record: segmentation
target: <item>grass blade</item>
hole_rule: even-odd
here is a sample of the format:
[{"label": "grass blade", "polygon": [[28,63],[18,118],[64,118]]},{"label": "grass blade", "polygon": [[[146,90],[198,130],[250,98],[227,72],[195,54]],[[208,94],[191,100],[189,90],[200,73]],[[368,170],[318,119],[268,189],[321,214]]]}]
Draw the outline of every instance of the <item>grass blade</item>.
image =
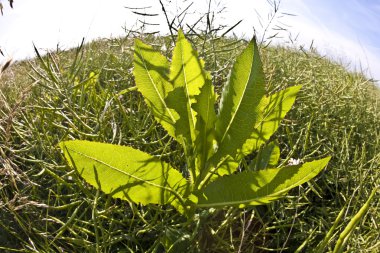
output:
[{"label": "grass blade", "polygon": [[370,204],[376,193],[379,187],[375,187],[372,191],[368,199],[358,212],[351,220],[340,235],[334,248],[333,253],[339,253],[343,251],[344,247],[352,233],[352,232],[356,227],[358,224],[360,220],[367,212],[370,206]]}]

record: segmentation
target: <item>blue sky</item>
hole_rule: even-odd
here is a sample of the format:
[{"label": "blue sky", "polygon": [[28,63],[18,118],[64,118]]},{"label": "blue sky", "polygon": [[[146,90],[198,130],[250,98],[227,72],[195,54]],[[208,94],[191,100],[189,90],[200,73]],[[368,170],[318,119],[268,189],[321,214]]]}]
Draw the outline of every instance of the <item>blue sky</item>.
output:
[{"label": "blue sky", "polygon": [[[125,33],[122,26],[131,27],[136,26],[136,16],[124,6],[134,7],[151,6],[146,12],[160,13],[159,0],[114,0],[110,1],[92,0],[15,0],[14,9],[10,9],[7,0],[0,0],[4,6],[4,15],[0,17],[0,46],[6,57],[0,56],[0,62],[6,61],[9,57],[20,59],[34,56],[32,41],[41,49],[53,49],[58,45],[62,48],[69,48],[78,45],[84,36],[87,41],[100,37],[121,36]],[[380,0],[348,0],[344,1],[332,0],[281,0],[279,8],[279,12],[273,22],[272,27],[279,25],[287,28],[288,32],[283,32],[275,42],[280,43],[289,43],[289,31],[294,39],[298,35],[296,43],[308,47],[312,42],[319,52],[331,58],[342,62],[352,70],[362,69],[369,76],[380,81]],[[253,26],[260,35],[264,29],[260,24],[267,24],[270,14],[273,10],[266,0],[212,0],[212,9],[216,11],[224,9],[217,19],[220,23],[231,24],[243,19],[242,23],[234,30],[238,35],[249,37],[253,36]],[[207,10],[209,0],[197,0],[191,7],[187,19],[190,24],[201,13]],[[171,4],[166,9],[171,13],[183,9],[191,0],[171,0]],[[167,33],[164,15],[147,19],[160,24],[158,28]],[[282,15],[283,12],[297,15],[296,16]],[[269,29],[268,36],[275,32]],[[169,0],[162,0],[165,4]],[[261,15],[261,21],[257,14]]]}]

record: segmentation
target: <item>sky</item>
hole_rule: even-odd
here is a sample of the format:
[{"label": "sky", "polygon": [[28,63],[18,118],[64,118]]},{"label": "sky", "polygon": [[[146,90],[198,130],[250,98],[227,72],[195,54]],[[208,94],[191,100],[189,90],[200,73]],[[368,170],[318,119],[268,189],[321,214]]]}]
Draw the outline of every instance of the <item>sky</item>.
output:
[{"label": "sky", "polygon": [[[216,22],[223,24],[233,24],[243,20],[233,31],[237,36],[252,37],[255,30],[258,35],[263,35],[265,27],[270,24],[264,37],[268,37],[278,32],[272,28],[281,27],[287,29],[278,34],[272,42],[286,45],[292,41],[295,45],[309,48],[311,44],[323,55],[335,60],[341,62],[351,70],[363,71],[369,77],[380,81],[380,0],[286,0],[276,1],[279,5],[278,11],[270,23],[274,10],[272,0],[211,0],[211,6],[216,18]],[[165,17],[162,13],[159,0],[114,0],[110,1],[92,0],[14,0],[14,9],[10,8],[7,0],[0,0],[4,7],[3,14],[0,18],[0,47],[5,56],[0,56],[0,62],[4,62],[10,58],[17,60],[34,56],[33,43],[41,50],[48,49],[53,50],[57,48],[65,49],[78,46],[84,37],[86,42],[98,38],[116,37],[125,35],[125,28],[132,29],[141,25],[137,19],[142,17],[134,14],[130,8],[151,7],[146,9],[140,9],[136,11],[160,15],[146,17],[145,22],[159,24],[147,29],[160,30],[164,35],[168,33]],[[201,14],[207,11],[209,0],[197,0],[190,6],[185,20],[190,24],[199,18]],[[192,2],[189,0],[162,0],[170,17],[186,8]]]}]

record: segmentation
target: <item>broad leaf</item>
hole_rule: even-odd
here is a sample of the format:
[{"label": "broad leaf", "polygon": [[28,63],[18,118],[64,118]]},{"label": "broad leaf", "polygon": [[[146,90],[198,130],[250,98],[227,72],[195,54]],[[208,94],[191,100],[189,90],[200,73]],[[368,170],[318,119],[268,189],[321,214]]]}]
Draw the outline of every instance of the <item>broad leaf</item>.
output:
[{"label": "broad leaf", "polygon": [[251,134],[260,111],[260,102],[265,94],[265,86],[264,75],[258,49],[255,40],[252,40],[248,46],[237,59],[234,65],[228,82],[223,91],[220,103],[220,111],[217,117],[216,126],[216,139],[219,147],[213,159],[216,163],[226,155],[230,155],[234,157],[238,150],[242,147],[246,140]]},{"label": "broad leaf", "polygon": [[134,68],[133,73],[138,90],[142,93],[147,104],[150,108],[155,118],[172,137],[176,137],[174,125],[178,117],[178,114],[167,106],[165,99],[167,95],[173,88],[168,76],[169,72],[169,64],[166,58],[150,46],[145,44],[136,38],[135,42],[134,57]]},{"label": "broad leaf", "polygon": [[213,207],[234,206],[243,207],[251,205],[263,205],[284,196],[291,189],[302,184],[315,177],[327,164],[331,157],[328,157],[323,159],[310,162],[300,165],[290,166],[279,168],[255,171],[246,171],[236,174],[219,178],[205,187],[203,191],[198,193],[198,207]]},{"label": "broad leaf", "polygon": [[64,153],[65,157],[71,166],[75,168],[79,173],[88,183],[113,197],[144,204],[152,203],[155,204],[165,204],[169,203],[178,208],[179,206],[179,201],[186,192],[188,185],[187,181],[182,177],[181,173],[174,169],[168,164],[148,154],[130,147],[110,144],[76,140],[61,142],[60,146]]},{"label": "broad leaf", "polygon": [[268,97],[264,97],[261,103],[261,110],[257,121],[254,129],[249,139],[246,140],[240,153],[239,156],[241,158],[260,148],[261,145],[265,144],[278,128],[282,120],[295,102],[296,96],[302,86],[294,86],[283,90],[282,90]]}]

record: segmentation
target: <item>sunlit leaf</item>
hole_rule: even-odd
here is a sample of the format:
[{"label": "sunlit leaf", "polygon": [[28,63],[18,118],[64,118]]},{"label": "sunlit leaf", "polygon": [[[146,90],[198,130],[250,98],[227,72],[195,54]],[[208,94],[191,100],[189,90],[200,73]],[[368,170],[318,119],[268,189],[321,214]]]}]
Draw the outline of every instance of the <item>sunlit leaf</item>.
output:
[{"label": "sunlit leaf", "polygon": [[262,145],[266,143],[269,139],[276,131],[280,125],[281,121],[292,107],[295,101],[297,95],[302,86],[294,86],[283,90],[282,90],[268,97],[265,97],[261,103],[261,108],[257,122],[256,122],[254,130],[251,133],[251,135],[245,142],[242,149],[239,154],[240,158],[251,153],[256,150]]},{"label": "sunlit leaf", "polygon": [[165,100],[165,98],[169,92],[173,90],[172,84],[169,81],[169,65],[168,60],[157,51],[150,46],[145,44],[136,38],[135,42],[134,61],[134,68],[133,72],[137,88],[142,94],[147,104],[153,113],[155,118],[172,137],[176,137],[174,125],[179,116],[174,110],[169,108]]},{"label": "sunlit leaf", "polygon": [[237,59],[234,65],[227,85],[224,87],[220,103],[220,111],[217,117],[216,126],[216,139],[219,146],[213,160],[219,160],[228,154],[235,158],[235,155],[252,133],[255,123],[260,112],[260,102],[265,94],[265,83],[263,71],[258,49],[255,40],[252,40],[248,46]]},{"label": "sunlit leaf", "polygon": [[183,136],[189,144],[193,143],[196,139],[195,132],[195,127],[197,119],[197,112],[191,107],[196,101],[195,96],[200,95],[201,89],[205,82],[204,76],[202,72],[202,67],[195,50],[194,50],[181,31],[179,31],[177,41],[173,53],[173,57],[170,72],[170,80],[173,85],[173,90],[168,95],[166,99],[169,106],[177,111],[180,116],[175,125],[177,136]]},{"label": "sunlit leaf", "polygon": [[315,177],[327,164],[331,157],[328,157],[323,159],[305,163],[305,164],[255,171],[246,171],[236,174],[219,178],[205,187],[202,191],[198,193],[198,207],[213,207],[234,206],[243,207],[251,205],[263,205],[282,197],[291,189],[304,183]]},{"label": "sunlit leaf", "polygon": [[148,154],[130,147],[110,144],[76,140],[61,142],[60,146],[64,153],[65,157],[69,163],[88,183],[113,197],[144,204],[152,203],[157,204],[165,204],[170,203],[176,207],[179,205],[179,201],[186,192],[188,185],[187,181],[182,177],[181,173],[174,169],[168,164]]}]

